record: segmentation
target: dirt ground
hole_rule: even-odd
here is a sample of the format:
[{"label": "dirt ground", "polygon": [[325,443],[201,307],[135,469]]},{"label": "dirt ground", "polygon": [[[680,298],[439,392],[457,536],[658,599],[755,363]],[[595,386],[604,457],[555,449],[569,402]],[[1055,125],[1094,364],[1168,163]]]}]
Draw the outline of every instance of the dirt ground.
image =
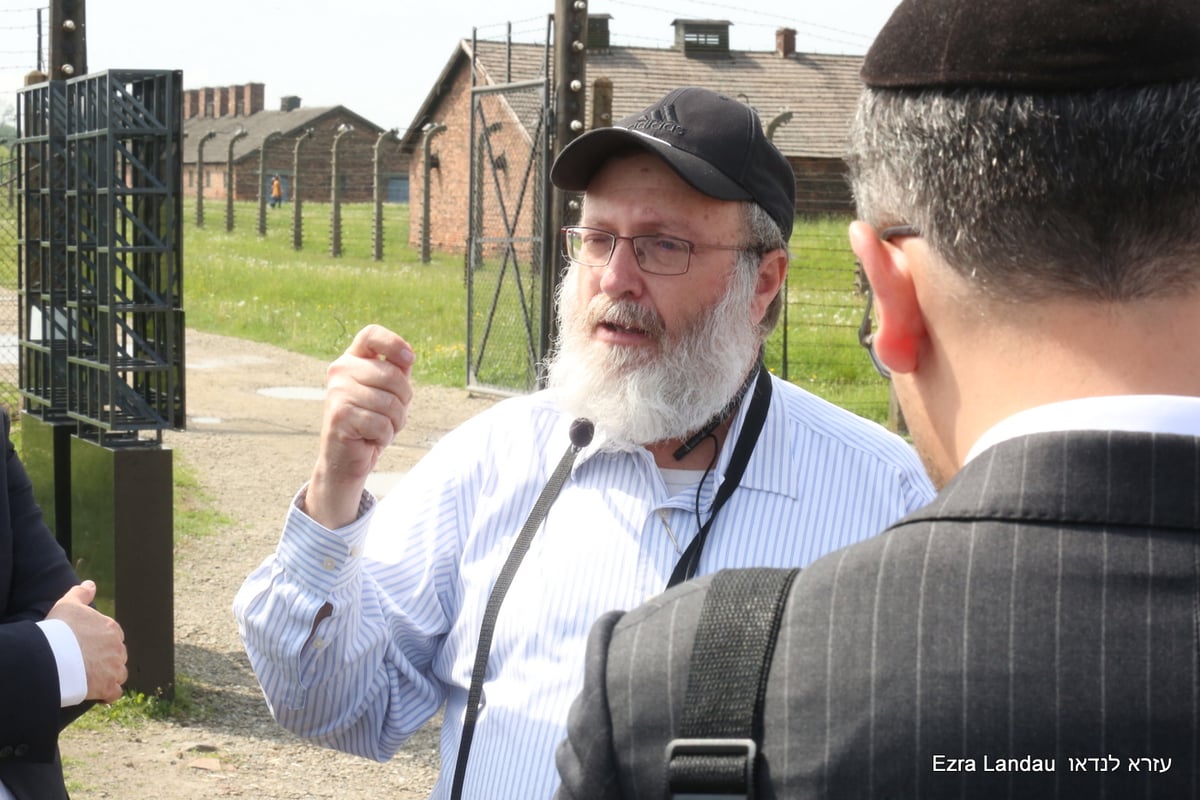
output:
[{"label": "dirt ground", "polygon": [[[419,732],[392,761],[382,764],[308,745],[277,726],[269,716],[239,640],[231,611],[232,597],[246,575],[274,548],[289,501],[311,471],[320,426],[325,362],[263,345],[189,330],[186,341],[187,431],[165,434],[175,460],[195,472],[205,491],[233,521],[213,535],[176,544],[174,601],[176,674],[191,681],[193,700],[206,713],[194,724],[152,721],[132,729],[109,725],[99,730],[69,728],[60,739],[72,800],[99,798],[186,800],[217,797],[274,798],[423,798],[431,787],[438,767],[436,719]],[[389,478],[409,468],[444,432],[490,405],[495,399],[470,396],[465,390],[420,386],[419,362],[413,373],[417,388],[407,427],[385,455],[374,488],[385,492]]]}]

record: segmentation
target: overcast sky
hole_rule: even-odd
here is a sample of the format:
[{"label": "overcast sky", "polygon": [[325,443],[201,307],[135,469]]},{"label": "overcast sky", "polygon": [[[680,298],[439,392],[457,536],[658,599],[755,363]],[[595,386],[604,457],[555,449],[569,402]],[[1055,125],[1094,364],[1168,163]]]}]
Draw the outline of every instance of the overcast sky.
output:
[{"label": "overcast sky", "polygon": [[[515,41],[543,41],[555,0],[203,0],[87,0],[88,70],[129,69],[182,69],[185,89],[256,82],[265,84],[266,108],[278,108],[281,95],[298,95],[305,107],[342,105],[383,127],[406,129],[460,39],[470,39],[474,28],[481,39],[503,39],[510,23]],[[735,49],[772,50],[777,27],[796,28],[798,51],[863,54],[898,0],[824,0],[806,3],[793,0],[755,0],[741,3],[692,0],[591,0],[589,14],[610,14],[613,45],[667,47],[673,43],[672,20],[678,18],[731,20],[731,46]],[[12,106],[25,74],[38,65],[37,8],[42,8],[43,26],[49,17],[43,0],[0,0],[0,109]]]}]

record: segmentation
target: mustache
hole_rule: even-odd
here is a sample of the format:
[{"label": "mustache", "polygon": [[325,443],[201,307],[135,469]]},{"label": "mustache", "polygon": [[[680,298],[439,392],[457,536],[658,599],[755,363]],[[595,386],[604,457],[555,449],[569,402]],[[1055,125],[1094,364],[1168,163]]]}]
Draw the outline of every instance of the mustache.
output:
[{"label": "mustache", "polygon": [[665,333],[665,325],[660,315],[655,311],[630,300],[613,299],[601,294],[594,297],[589,303],[586,315],[586,323],[589,330],[603,324],[640,331],[656,338],[661,338]]}]

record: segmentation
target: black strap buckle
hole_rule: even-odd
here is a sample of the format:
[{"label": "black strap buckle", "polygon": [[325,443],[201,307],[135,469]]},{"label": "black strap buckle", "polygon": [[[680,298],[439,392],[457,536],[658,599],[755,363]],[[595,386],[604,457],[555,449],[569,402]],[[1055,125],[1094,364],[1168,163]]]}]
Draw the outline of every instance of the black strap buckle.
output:
[{"label": "black strap buckle", "polygon": [[682,738],[671,740],[666,748],[668,795],[673,800],[754,800],[754,774],[758,748],[752,738]]}]

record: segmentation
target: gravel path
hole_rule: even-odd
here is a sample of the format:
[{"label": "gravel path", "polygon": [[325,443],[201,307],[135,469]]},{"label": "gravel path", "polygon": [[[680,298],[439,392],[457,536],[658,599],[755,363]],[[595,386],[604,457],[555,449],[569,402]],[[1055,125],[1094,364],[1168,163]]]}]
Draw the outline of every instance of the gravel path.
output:
[{"label": "gravel path", "polygon": [[[100,798],[184,800],[219,797],[273,798],[424,798],[438,770],[436,719],[419,732],[392,761],[382,764],[308,745],[280,728],[270,718],[238,638],[231,610],[232,597],[247,573],[274,548],[288,503],[311,470],[321,418],[320,392],[326,363],[255,343],[188,330],[187,335],[187,432],[170,432],[164,437],[176,460],[195,472],[208,495],[232,521],[213,535],[176,544],[174,589],[176,673],[192,681],[194,701],[207,712],[193,725],[153,721],[132,729],[109,725],[100,730],[69,728],[60,740],[73,800]],[[413,371],[418,386],[406,429],[383,458],[375,488],[386,491],[387,477],[405,471],[447,430],[490,405],[494,400],[470,396],[464,390],[420,386],[420,360]]]}]

